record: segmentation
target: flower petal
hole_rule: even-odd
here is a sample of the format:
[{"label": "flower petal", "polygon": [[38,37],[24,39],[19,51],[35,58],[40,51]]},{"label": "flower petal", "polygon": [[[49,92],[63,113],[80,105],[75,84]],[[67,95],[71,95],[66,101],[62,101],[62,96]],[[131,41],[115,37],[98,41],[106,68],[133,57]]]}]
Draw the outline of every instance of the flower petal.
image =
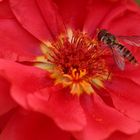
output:
[{"label": "flower petal", "polygon": [[59,14],[59,13],[56,6],[52,1],[53,0],[37,0],[38,5],[41,11],[47,25],[50,31],[54,37],[56,37],[61,34],[61,33],[65,31],[65,27],[60,15]]},{"label": "flower petal", "polygon": [[11,92],[13,99],[15,99],[18,103],[24,107],[28,107],[26,100],[28,94],[34,93],[35,91],[39,90],[44,87],[46,87],[52,85],[52,81],[53,80],[49,79],[49,75],[47,72],[32,66],[25,66],[14,62],[2,60],[0,58],[0,70],[1,70],[3,75],[11,84]]},{"label": "flower petal", "polygon": [[117,132],[113,133],[108,139],[105,140],[118,140],[119,137],[119,140],[139,140],[140,138],[140,132],[136,133],[132,135],[127,135],[123,133],[119,132]]},{"label": "flower petal", "polygon": [[[95,29],[100,28],[101,25],[104,24],[106,18],[108,18],[108,15],[116,5],[118,5],[118,3],[114,2],[116,1],[99,0],[101,1],[97,0],[93,0],[95,1],[91,1],[89,4],[89,5],[88,9],[87,14],[84,25],[83,30],[92,35],[93,35],[93,33],[97,30]],[[120,5],[120,2],[119,4]]]},{"label": "flower petal", "polygon": [[17,19],[22,26],[33,35],[37,38],[42,41],[50,39],[52,39],[51,35],[47,26],[44,21],[40,12],[37,4],[35,0],[19,0],[21,1],[17,0],[9,0],[10,2],[11,8]]},{"label": "flower petal", "polygon": [[139,100],[140,96],[139,92],[140,90],[140,86],[135,83],[129,79],[120,77],[113,77],[112,82],[110,82],[106,83],[106,88],[109,92],[112,98],[114,104],[116,108],[124,114],[128,116],[133,118],[134,119],[139,121],[140,119],[140,104]]},{"label": "flower petal", "polygon": [[54,140],[58,139],[63,140],[69,140],[71,139],[71,135],[69,133],[59,129],[54,123],[53,121],[46,117],[38,113],[26,112],[21,111],[16,113],[15,113],[6,126],[0,137],[1,140],[40,140]]},{"label": "flower petal", "polygon": [[13,18],[14,18],[14,16],[11,10],[9,5],[9,1],[7,0],[3,0],[5,1],[0,1],[0,19]]},{"label": "flower petal", "polygon": [[[89,34],[93,34],[97,28],[103,28],[107,29],[112,33],[118,35],[130,35],[135,34],[139,35],[139,31],[140,32],[138,27],[139,25],[140,17],[139,15],[140,11],[138,7],[134,2],[134,1],[127,0],[125,1],[121,1],[117,2],[116,0],[108,0],[97,1],[96,0],[92,2],[91,7],[88,13],[86,21],[84,27],[84,31],[88,32]],[[130,21],[131,18],[131,23]],[[129,24],[126,24],[127,23]]]},{"label": "flower petal", "polygon": [[11,97],[10,92],[10,84],[7,80],[0,76],[0,115],[2,115],[7,112],[13,108],[17,105]]},{"label": "flower petal", "polygon": [[113,133],[109,136],[110,137],[104,140],[118,140],[119,137],[119,140],[131,140],[131,135],[127,135],[123,133],[117,131]]},{"label": "flower petal", "polygon": [[84,107],[87,114],[87,126],[85,127],[83,131],[74,133],[75,137],[80,140],[98,140],[107,138],[111,133],[117,130],[121,131],[125,133],[130,134],[136,133],[139,129],[140,127],[140,123],[132,120],[122,114],[114,109],[114,108],[108,106],[103,102],[99,96],[95,95],[94,96],[94,100],[87,98],[87,102],[85,102],[85,98],[82,102],[83,106]]},{"label": "flower petal", "polygon": [[114,68],[113,71],[113,76],[114,76],[118,77],[116,76],[124,78],[129,79],[139,85],[140,85],[140,77],[137,75],[140,75],[140,65],[139,65],[135,67],[135,66],[131,64],[127,64],[127,66],[126,66],[124,71],[120,71],[118,68]]},{"label": "flower petal", "polygon": [[15,112],[16,110],[16,108],[10,110],[9,111],[2,115],[0,115],[0,134],[4,129],[9,120]]},{"label": "flower petal", "polygon": [[27,61],[28,59],[32,59],[36,56],[40,54],[41,54],[40,49],[40,42],[36,40],[36,39],[26,32],[26,30],[22,29],[16,21],[17,20],[11,19],[4,19],[0,21],[0,42],[1,46],[0,53],[0,57],[7,59],[14,60],[16,61],[20,59],[21,60]]},{"label": "flower petal", "polygon": [[81,130],[84,126],[86,123],[85,116],[83,110],[80,105],[78,98],[74,96],[70,95],[69,91],[67,91],[60,89],[58,91],[57,87],[53,87],[49,89],[47,88],[43,90],[42,89],[42,94],[44,94],[48,95],[48,99],[45,99],[41,98],[41,96],[32,95],[32,94],[28,96],[28,101],[31,108],[35,110],[43,113],[55,120],[55,121],[62,129],[67,130],[74,131]]},{"label": "flower petal", "polygon": [[127,3],[123,3],[121,6],[119,3],[119,5],[113,8],[112,7],[112,12],[111,10],[107,17],[102,24],[102,26],[100,27],[104,28],[108,29],[108,30],[117,35],[122,35],[126,36],[127,34],[127,36],[132,35],[139,35],[140,30],[139,26],[140,20],[140,10],[139,8],[134,1],[129,1],[131,0],[127,1]]},{"label": "flower petal", "polygon": [[65,24],[68,28],[71,27],[75,29],[82,30],[83,28],[84,21],[86,17],[87,9],[88,0],[79,0],[81,1],[77,0],[53,0],[56,4],[58,7],[59,12],[62,17],[63,20]]}]

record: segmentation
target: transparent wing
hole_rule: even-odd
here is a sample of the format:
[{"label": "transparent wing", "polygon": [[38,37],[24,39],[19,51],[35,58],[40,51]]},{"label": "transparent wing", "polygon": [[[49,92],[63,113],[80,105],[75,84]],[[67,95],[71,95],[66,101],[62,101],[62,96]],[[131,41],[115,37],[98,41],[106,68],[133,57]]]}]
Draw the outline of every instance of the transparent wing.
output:
[{"label": "transparent wing", "polygon": [[125,61],[123,56],[121,52],[119,52],[121,51],[115,48],[116,47],[111,47],[112,52],[114,60],[117,65],[119,69],[124,70],[125,66]]},{"label": "transparent wing", "polygon": [[117,36],[117,39],[126,43],[132,46],[140,47],[140,36]]}]

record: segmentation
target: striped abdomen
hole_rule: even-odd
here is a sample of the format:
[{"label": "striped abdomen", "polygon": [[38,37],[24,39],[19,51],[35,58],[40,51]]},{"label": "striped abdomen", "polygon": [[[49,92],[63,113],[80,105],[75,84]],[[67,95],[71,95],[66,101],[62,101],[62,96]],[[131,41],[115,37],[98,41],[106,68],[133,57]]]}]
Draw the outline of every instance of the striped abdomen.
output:
[{"label": "striped abdomen", "polygon": [[118,49],[119,49],[121,54],[122,54],[123,57],[127,59],[127,60],[133,64],[134,64],[138,63],[136,59],[130,51],[124,46],[118,43],[116,43],[117,50]]}]

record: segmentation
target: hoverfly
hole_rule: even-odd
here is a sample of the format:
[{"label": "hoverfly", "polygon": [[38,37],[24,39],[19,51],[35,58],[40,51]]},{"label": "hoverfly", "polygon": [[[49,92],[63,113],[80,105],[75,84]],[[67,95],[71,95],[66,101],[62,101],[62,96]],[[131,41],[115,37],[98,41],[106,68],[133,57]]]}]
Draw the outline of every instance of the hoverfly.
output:
[{"label": "hoverfly", "polygon": [[[115,63],[116,63],[119,69],[124,70],[125,64],[125,59],[126,59],[131,63],[135,65],[136,64],[138,64],[138,62],[131,52],[126,48],[123,44],[119,43],[115,35],[114,35],[110,33],[107,30],[103,29],[102,29],[98,32],[97,37],[98,41],[99,41],[105,45],[106,45],[111,49],[114,59]],[[125,42],[130,45],[138,47],[140,47],[140,37],[138,36],[131,36],[127,37],[126,37],[121,36],[117,38],[120,38]]]}]

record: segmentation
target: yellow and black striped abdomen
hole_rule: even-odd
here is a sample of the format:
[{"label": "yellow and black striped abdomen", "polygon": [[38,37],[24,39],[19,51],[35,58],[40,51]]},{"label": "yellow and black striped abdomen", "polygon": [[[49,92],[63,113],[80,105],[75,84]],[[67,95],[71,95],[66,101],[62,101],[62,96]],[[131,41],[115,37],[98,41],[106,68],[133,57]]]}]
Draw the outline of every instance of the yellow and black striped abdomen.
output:
[{"label": "yellow and black striped abdomen", "polygon": [[136,59],[131,52],[132,51],[130,51],[124,46],[118,43],[117,45],[116,43],[116,46],[120,51],[123,57],[127,59],[127,60],[133,64],[134,64],[138,63]]}]

